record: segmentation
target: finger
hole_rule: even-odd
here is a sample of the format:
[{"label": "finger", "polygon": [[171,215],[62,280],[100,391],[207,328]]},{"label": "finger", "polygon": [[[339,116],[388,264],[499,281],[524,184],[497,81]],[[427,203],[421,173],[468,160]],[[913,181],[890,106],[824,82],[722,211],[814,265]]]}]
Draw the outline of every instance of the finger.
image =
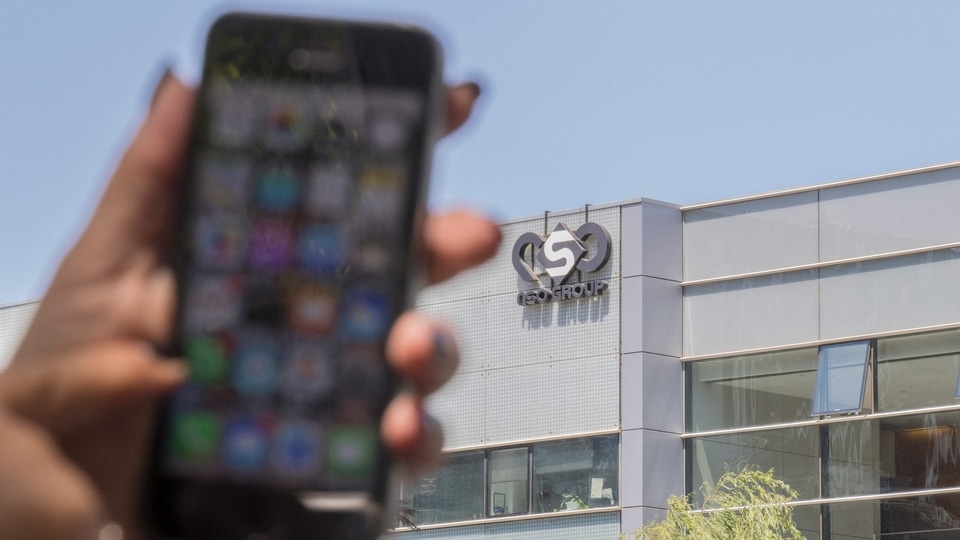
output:
[{"label": "finger", "polygon": [[149,402],[170,391],[183,381],[186,371],[182,363],[156,359],[152,353],[140,345],[125,342],[91,345],[77,350],[55,362],[39,362],[12,366],[0,376],[0,405],[17,414],[42,426],[59,438],[67,438],[87,425],[107,419],[139,403]]},{"label": "finger", "polygon": [[64,538],[88,540],[95,540],[103,517],[103,510],[95,489],[88,479],[60,453],[55,442],[44,432],[33,425],[4,412],[0,416],[0,478],[0,538],[24,540],[44,540]]},{"label": "finger", "polygon": [[439,388],[452,377],[458,364],[458,356],[452,335],[448,330],[430,322],[416,312],[407,312],[400,317],[392,329],[387,342],[387,355],[392,368],[403,379],[407,381],[423,396],[430,394]]},{"label": "finger", "polygon": [[384,415],[381,434],[385,444],[413,475],[440,463],[443,440],[442,429],[437,421],[422,411],[422,400],[411,394],[405,393],[397,396],[389,405]]},{"label": "finger", "polygon": [[470,82],[447,88],[447,133],[453,132],[463,125],[468,119],[472,111],[474,105],[481,92],[480,87],[476,82]]},{"label": "finger", "polygon": [[500,230],[492,221],[476,213],[464,210],[459,210],[429,217],[424,226],[424,239],[427,261],[427,271],[429,282],[434,283],[442,281],[464,270],[484,262],[495,254],[501,238]]},{"label": "finger", "polygon": [[110,270],[124,265],[133,251],[145,245],[158,245],[168,239],[175,214],[177,182],[185,155],[195,92],[174,77],[168,75],[160,84],[152,106],[139,132],[123,156],[85,233],[72,253],[71,257],[83,257],[87,268],[97,260],[101,266],[100,270]]}]

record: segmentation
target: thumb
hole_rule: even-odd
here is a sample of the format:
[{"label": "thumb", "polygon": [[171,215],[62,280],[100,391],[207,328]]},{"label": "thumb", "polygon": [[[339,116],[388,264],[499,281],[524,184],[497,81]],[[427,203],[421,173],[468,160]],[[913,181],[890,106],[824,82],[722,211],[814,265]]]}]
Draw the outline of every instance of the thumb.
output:
[{"label": "thumb", "polygon": [[14,364],[0,376],[0,405],[20,416],[45,428],[58,438],[64,438],[95,423],[108,419],[125,409],[148,403],[176,387],[185,378],[186,368],[180,361],[159,360],[144,346],[129,342],[106,342],[75,349],[61,357],[23,364]]}]

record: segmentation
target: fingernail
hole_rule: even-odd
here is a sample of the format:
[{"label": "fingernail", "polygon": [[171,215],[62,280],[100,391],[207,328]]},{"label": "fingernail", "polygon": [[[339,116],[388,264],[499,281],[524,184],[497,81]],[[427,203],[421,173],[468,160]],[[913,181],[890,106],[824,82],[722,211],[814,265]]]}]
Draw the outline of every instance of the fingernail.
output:
[{"label": "fingernail", "polygon": [[429,454],[427,455],[432,455],[437,452],[442,448],[444,439],[442,426],[434,417],[429,414],[425,413],[421,416],[424,430],[423,440],[420,447]]},{"label": "fingernail", "polygon": [[479,84],[472,81],[465,84],[473,93],[475,99],[481,95],[481,88]]},{"label": "fingernail", "polygon": [[150,108],[152,109],[156,103],[161,90],[165,85],[172,75],[172,71],[169,66],[165,66],[152,94],[150,102]]},{"label": "fingernail", "polygon": [[445,457],[442,452],[443,442],[443,432],[442,427],[437,420],[425,412],[421,417],[423,432],[415,451],[405,463],[406,472],[411,477],[421,477],[443,464]]}]

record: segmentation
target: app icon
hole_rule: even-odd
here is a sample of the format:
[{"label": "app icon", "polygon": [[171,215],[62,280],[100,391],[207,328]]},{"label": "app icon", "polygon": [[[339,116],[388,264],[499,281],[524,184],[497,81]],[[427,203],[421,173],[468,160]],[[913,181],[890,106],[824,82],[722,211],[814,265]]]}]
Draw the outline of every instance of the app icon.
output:
[{"label": "app icon", "polygon": [[260,326],[277,327],[286,324],[287,303],[283,276],[267,275],[251,275],[246,277],[243,305],[243,317],[246,322]]},{"label": "app icon", "polygon": [[249,161],[243,158],[222,158],[207,156],[200,160],[198,175],[198,182],[201,201],[207,209],[218,210],[245,211],[248,199],[251,177],[251,165]]},{"label": "app icon", "polygon": [[359,138],[359,132],[362,128],[365,114],[365,97],[353,88],[345,88],[340,91],[333,90],[324,96],[324,100],[319,109],[319,120],[317,134],[317,141],[320,145],[333,148],[348,148],[356,145]]},{"label": "app icon", "polygon": [[293,228],[290,221],[276,218],[264,218],[255,222],[251,231],[249,264],[252,269],[264,271],[282,271],[289,266],[292,258]]},{"label": "app icon", "polygon": [[306,341],[299,341],[290,348],[283,368],[281,385],[283,396],[293,402],[306,403],[315,402],[325,399],[328,395],[333,385],[335,376],[333,367],[334,361],[330,348],[319,343]]},{"label": "app icon", "polygon": [[352,256],[350,261],[351,267],[360,273],[369,275],[374,274],[386,274],[391,268],[391,260],[392,246],[387,243],[377,239],[368,239],[364,240],[356,240]]},{"label": "app icon", "polygon": [[275,451],[273,462],[275,467],[280,474],[287,476],[295,476],[302,482],[304,476],[313,474],[319,471],[321,459],[321,444],[322,434],[319,426],[304,420],[287,420],[280,425],[277,433]]},{"label": "app icon", "polygon": [[221,270],[236,270],[241,267],[246,253],[246,231],[244,222],[239,216],[225,215],[200,216],[195,225],[193,251],[198,264],[201,268]]},{"label": "app icon", "polygon": [[267,148],[283,152],[293,152],[303,149],[309,143],[312,133],[312,124],[308,108],[295,92],[289,92],[284,95],[274,96],[268,106],[267,128],[263,141]]},{"label": "app icon", "polygon": [[315,217],[331,220],[344,216],[347,209],[349,190],[352,179],[352,170],[342,162],[318,162],[311,167],[308,172],[304,203],[306,212]]},{"label": "app icon", "polygon": [[367,136],[369,146],[375,153],[387,156],[401,153],[410,137],[410,118],[402,111],[386,108],[381,109],[371,110],[368,115]]},{"label": "app icon", "polygon": [[390,306],[386,295],[375,290],[361,289],[353,289],[344,294],[342,312],[341,335],[349,341],[370,342],[380,341],[385,337],[390,325]]},{"label": "app icon", "polygon": [[343,231],[341,227],[317,224],[312,224],[304,227],[300,232],[299,245],[300,264],[303,269],[311,273],[323,275],[335,275],[341,268],[344,262],[345,252],[345,244]]},{"label": "app icon", "polygon": [[269,451],[269,424],[262,419],[244,416],[238,416],[227,421],[224,432],[223,455],[227,467],[235,471],[250,472],[262,469],[266,464]]},{"label": "app icon", "polygon": [[338,387],[342,390],[338,395],[337,399],[342,399],[346,397],[356,397],[372,401],[379,400],[385,393],[387,381],[387,368],[381,347],[373,345],[352,345],[344,348],[340,356],[340,372],[338,378]]},{"label": "app icon", "polygon": [[290,167],[278,166],[273,166],[262,171],[259,176],[257,186],[257,203],[260,209],[270,212],[289,212],[294,210],[298,199],[299,189],[299,178],[296,172]]},{"label": "app icon", "polygon": [[185,354],[190,371],[190,380],[205,385],[212,385],[225,381],[227,376],[227,359],[228,349],[225,337],[210,335],[197,335],[187,339],[185,343]]},{"label": "app icon", "polygon": [[289,314],[288,318],[290,327],[294,332],[305,335],[327,335],[332,332],[337,322],[337,311],[338,299],[336,291],[332,289],[303,284],[293,290],[289,306]]},{"label": "app icon", "polygon": [[363,479],[373,473],[376,465],[376,437],[374,428],[363,426],[354,426],[342,425],[331,427],[328,432],[327,463],[331,475],[339,478],[356,480]]},{"label": "app icon", "polygon": [[276,341],[265,336],[248,335],[241,338],[233,366],[232,379],[233,385],[241,393],[248,396],[269,396],[277,386],[279,371],[280,348]]},{"label": "app icon", "polygon": [[361,170],[359,177],[359,184],[357,216],[362,216],[365,222],[375,226],[386,226],[391,227],[400,222],[401,215],[403,210],[405,177],[404,170],[401,166],[368,166]]},{"label": "app icon", "polygon": [[260,106],[257,95],[249,85],[244,85],[220,79],[212,83],[208,103],[210,114],[210,139],[218,146],[229,148],[240,148],[248,146],[253,142],[253,137],[257,130],[258,118],[258,113]]},{"label": "app icon", "polygon": [[219,416],[211,412],[195,410],[176,412],[172,420],[171,439],[171,455],[176,459],[189,462],[198,462],[212,460],[217,454],[221,431],[221,420]]},{"label": "app icon", "polygon": [[241,302],[243,283],[242,277],[238,275],[223,275],[199,274],[189,280],[187,287],[184,308],[184,325],[186,330],[191,333],[202,333],[225,329],[237,322],[241,311]]}]

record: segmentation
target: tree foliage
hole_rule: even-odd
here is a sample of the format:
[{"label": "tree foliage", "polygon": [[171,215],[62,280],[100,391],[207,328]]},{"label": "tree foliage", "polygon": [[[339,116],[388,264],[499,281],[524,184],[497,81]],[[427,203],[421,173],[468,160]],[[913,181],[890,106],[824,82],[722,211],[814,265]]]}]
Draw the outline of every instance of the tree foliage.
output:
[{"label": "tree foliage", "polygon": [[794,524],[792,507],[785,504],[797,498],[797,492],[784,482],[775,478],[772,469],[766,472],[754,469],[745,469],[739,472],[728,472],[721,476],[715,485],[703,484],[700,489],[704,501],[700,508],[694,508],[687,497],[671,496],[668,501],[668,511],[665,519],[652,521],[628,535],[624,535],[624,540],[726,540],[730,539],[747,540],[759,540],[778,539],[800,540],[804,538]]}]

